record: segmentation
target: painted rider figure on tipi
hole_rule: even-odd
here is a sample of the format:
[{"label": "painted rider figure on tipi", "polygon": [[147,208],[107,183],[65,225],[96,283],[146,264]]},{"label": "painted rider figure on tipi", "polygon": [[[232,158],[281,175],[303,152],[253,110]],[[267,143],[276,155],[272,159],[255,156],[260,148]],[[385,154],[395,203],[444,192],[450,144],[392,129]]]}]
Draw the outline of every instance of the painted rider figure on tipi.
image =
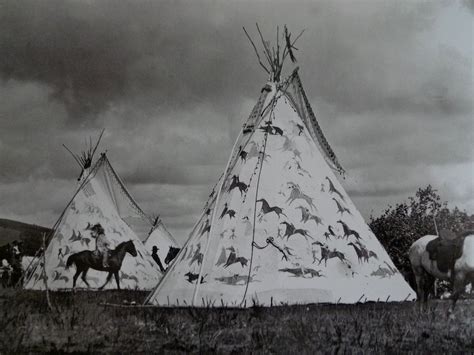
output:
[{"label": "painted rider figure on tipi", "polygon": [[110,249],[110,243],[106,236],[105,237],[105,232],[102,226],[98,223],[90,228],[91,232],[91,236],[96,240],[96,248],[94,253],[99,257],[101,256],[102,258],[103,267],[105,268],[109,267],[108,262],[108,256]]}]

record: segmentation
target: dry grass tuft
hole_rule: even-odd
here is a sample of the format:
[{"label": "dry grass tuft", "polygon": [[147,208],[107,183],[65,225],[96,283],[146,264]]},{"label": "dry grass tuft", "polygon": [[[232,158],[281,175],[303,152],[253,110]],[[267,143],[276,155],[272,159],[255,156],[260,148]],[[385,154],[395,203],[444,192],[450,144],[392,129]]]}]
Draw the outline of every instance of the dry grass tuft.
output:
[{"label": "dry grass tuft", "polygon": [[141,352],[218,352],[339,353],[378,353],[407,351],[428,353],[453,352],[474,352],[474,302],[470,300],[460,301],[455,312],[455,320],[446,319],[446,311],[449,306],[448,301],[433,301],[428,310],[422,311],[414,303],[386,304],[287,306],[272,308],[257,307],[245,310],[227,309],[212,309],[118,308],[100,306],[100,302],[121,303],[125,300],[142,303],[146,296],[143,292],[120,291],[61,293],[52,293],[53,312],[49,311],[43,293],[32,291],[0,290],[0,352],[32,352],[59,351],[136,353]]}]

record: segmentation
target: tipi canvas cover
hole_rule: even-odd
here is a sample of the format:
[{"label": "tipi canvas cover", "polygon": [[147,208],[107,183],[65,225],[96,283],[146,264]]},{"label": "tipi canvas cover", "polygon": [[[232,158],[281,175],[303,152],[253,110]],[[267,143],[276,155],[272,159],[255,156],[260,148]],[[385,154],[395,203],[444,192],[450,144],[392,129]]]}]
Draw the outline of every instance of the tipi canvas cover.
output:
[{"label": "tipi canvas cover", "polygon": [[[137,252],[136,258],[126,253],[119,275],[121,288],[145,290],[149,290],[156,286],[162,275],[133,228],[142,225],[138,230],[144,232],[146,224],[148,231],[152,223],[149,219],[133,200],[120,179],[112,167],[104,153],[92,169],[82,174],[83,177],[75,194],[58,221],[45,252],[45,269],[41,260],[34,265],[34,270],[25,284],[26,289],[45,289],[44,279],[46,275],[47,285],[50,290],[60,290],[72,288],[73,276],[76,270],[75,266],[66,269],[66,261],[72,254],[85,250],[95,250],[95,242],[88,227],[99,222],[104,229],[106,237],[110,241],[112,250],[116,248],[120,243],[132,240]],[[88,269],[87,280],[92,289],[96,289],[104,284],[108,273]],[[116,289],[115,280],[111,280],[104,289]],[[86,287],[80,277],[77,281],[77,287]]]},{"label": "tipi canvas cover", "polygon": [[180,246],[165,227],[161,220],[158,220],[145,242],[145,247],[148,252],[151,253],[154,246],[158,247],[158,256],[165,267],[166,267],[165,262],[164,262],[171,248],[180,248]]},{"label": "tipi canvas cover", "polygon": [[398,271],[338,181],[332,170],[343,171],[323,135],[305,94],[297,70],[285,81],[271,81],[263,87],[257,103],[238,137],[224,173],[214,190],[188,240],[168,272],[147,301],[162,306],[211,306],[248,307],[255,304],[268,306],[284,304],[327,303],[353,303],[369,301],[401,301],[414,299],[415,294]]}]

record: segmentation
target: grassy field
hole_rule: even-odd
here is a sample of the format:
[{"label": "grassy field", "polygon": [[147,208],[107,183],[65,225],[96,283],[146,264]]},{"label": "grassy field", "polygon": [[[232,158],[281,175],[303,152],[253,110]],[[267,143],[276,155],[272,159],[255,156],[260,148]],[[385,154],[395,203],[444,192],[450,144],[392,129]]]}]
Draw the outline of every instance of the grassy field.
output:
[{"label": "grassy field", "polygon": [[288,306],[273,308],[255,308],[243,310],[196,309],[134,308],[104,307],[101,302],[121,303],[125,300],[141,303],[145,299],[146,293],[124,291],[61,293],[50,294],[54,310],[49,310],[43,293],[31,291],[0,290],[0,352],[36,352],[40,351],[121,352],[131,353],[144,352],[222,352],[335,353],[350,353],[415,352],[432,353],[455,352],[474,352],[474,302],[470,300],[459,301],[454,320],[447,319],[446,313],[449,303],[445,301],[433,301],[428,310],[420,311],[414,303],[385,304]]}]

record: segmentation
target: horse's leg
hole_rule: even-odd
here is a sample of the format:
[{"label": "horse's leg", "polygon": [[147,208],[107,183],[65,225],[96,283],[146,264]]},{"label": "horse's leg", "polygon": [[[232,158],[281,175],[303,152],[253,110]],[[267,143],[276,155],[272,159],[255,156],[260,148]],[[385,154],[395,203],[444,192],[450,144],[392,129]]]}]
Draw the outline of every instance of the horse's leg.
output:
[{"label": "horse's leg", "polygon": [[82,273],[81,279],[82,279],[85,284],[86,284],[89,289],[90,287],[90,286],[88,282],[87,283],[86,275],[88,271],[88,268],[86,268]]},{"label": "horse's leg", "polygon": [[120,281],[118,271],[115,271],[114,274],[117,285],[118,290],[120,290]]},{"label": "horse's leg", "polygon": [[453,288],[452,301],[452,306],[449,310],[447,314],[452,316],[455,308],[456,303],[459,298],[459,297],[464,290],[466,283],[465,273],[458,271],[459,272],[454,272],[454,274],[452,278],[453,282],[452,281]]},{"label": "horse's leg", "polygon": [[82,271],[82,269],[78,268],[77,269],[75,275],[73,277],[73,289],[75,289],[76,285],[76,283],[77,279]]},{"label": "horse's leg", "polygon": [[434,298],[438,298],[438,294],[439,280],[437,279],[435,279],[433,285],[433,296]]},{"label": "horse's leg", "polygon": [[415,276],[416,285],[416,289],[418,301],[423,302],[424,298],[423,283],[424,275],[426,272],[423,268],[422,266],[416,266],[412,264],[412,269]]},{"label": "horse's leg", "polygon": [[435,281],[435,279],[432,275],[428,274],[425,270],[425,274],[423,278],[423,290],[424,302],[426,303],[428,302],[428,298],[430,293],[433,293]]},{"label": "horse's leg", "polygon": [[99,286],[99,290],[102,290],[105,286],[111,279],[112,275],[112,272],[108,272],[110,273],[108,274],[105,282],[100,288]]}]

